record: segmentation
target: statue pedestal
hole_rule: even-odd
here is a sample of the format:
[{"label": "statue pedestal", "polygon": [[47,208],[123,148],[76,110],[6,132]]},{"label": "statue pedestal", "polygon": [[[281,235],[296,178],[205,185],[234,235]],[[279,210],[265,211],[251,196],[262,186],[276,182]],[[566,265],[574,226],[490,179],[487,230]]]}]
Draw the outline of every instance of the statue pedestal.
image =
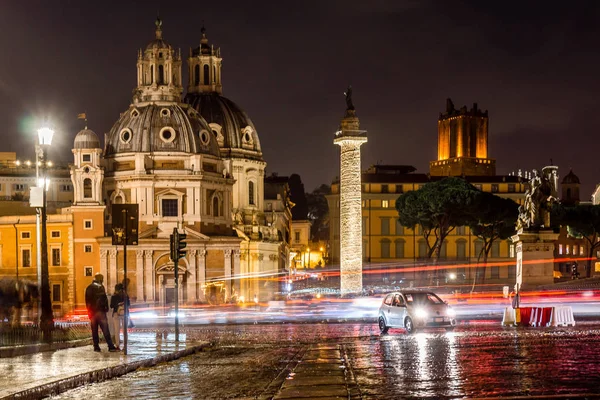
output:
[{"label": "statue pedestal", "polygon": [[519,291],[524,288],[531,288],[539,285],[554,284],[554,243],[557,239],[559,235],[551,230],[541,230],[537,231],[529,230],[522,230],[511,238],[516,245],[516,281]]}]

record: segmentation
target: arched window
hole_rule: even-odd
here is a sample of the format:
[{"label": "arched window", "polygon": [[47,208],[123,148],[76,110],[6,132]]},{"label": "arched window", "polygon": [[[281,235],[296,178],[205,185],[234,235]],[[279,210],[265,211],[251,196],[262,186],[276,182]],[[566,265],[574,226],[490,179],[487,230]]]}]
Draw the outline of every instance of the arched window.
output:
[{"label": "arched window", "polygon": [[154,66],[151,66],[150,71],[150,84],[153,84],[154,82]]},{"label": "arched window", "polygon": [[381,249],[381,258],[390,258],[390,247],[391,241],[388,239],[382,239],[380,243]]},{"label": "arched window", "polygon": [[194,81],[196,85],[200,84],[200,69],[199,65],[196,65],[194,69]]},{"label": "arched window", "polygon": [[401,239],[397,239],[396,241],[395,239],[395,258],[404,258],[404,252],[405,244],[405,240]]},{"label": "arched window", "polygon": [[203,77],[204,85],[208,85],[209,83],[209,67],[206,63],[203,68]]},{"label": "arched window", "polygon": [[212,212],[213,210],[213,216],[216,217],[220,216],[221,213],[220,212],[219,206],[220,206],[219,198],[216,196],[214,196],[213,199]]},{"label": "arched window", "polygon": [[250,181],[248,184],[248,194],[249,204],[251,205],[255,205],[254,183],[255,182]]},{"label": "arched window", "polygon": [[484,254],[482,254],[483,246],[483,241],[479,239],[478,239],[474,241],[474,254],[473,256],[478,258]]},{"label": "arched window", "polygon": [[92,180],[88,178],[85,178],[83,182],[83,192],[84,198],[92,198]]},{"label": "arched window", "polygon": [[421,258],[427,258],[428,252],[428,248],[427,244],[424,239],[420,239],[418,242],[418,257]]},{"label": "arched window", "polygon": [[213,66],[213,82],[216,81],[216,68],[217,67]]},{"label": "arched window", "polygon": [[164,67],[163,65],[159,65],[158,70],[158,84],[164,84]]}]

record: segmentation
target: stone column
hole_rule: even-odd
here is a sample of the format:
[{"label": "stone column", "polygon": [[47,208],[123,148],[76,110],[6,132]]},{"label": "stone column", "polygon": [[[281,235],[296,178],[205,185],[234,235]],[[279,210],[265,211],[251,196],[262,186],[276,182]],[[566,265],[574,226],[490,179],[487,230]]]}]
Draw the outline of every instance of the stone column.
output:
[{"label": "stone column", "polygon": [[100,250],[100,273],[105,277],[108,279],[108,250]]},{"label": "stone column", "polygon": [[188,275],[186,280],[187,284],[187,303],[192,303],[198,301],[198,297],[196,281],[196,264],[197,250],[189,250],[188,253],[188,258],[189,264]]},{"label": "stone column", "polygon": [[143,261],[144,250],[137,250],[136,253],[136,302],[138,303],[144,301],[144,268]]},{"label": "stone column", "polygon": [[224,249],[224,276],[226,288],[226,296],[225,301],[227,301],[231,295],[231,290],[232,286],[231,279],[232,262],[231,258],[232,254],[232,249]]},{"label": "stone column", "polygon": [[105,284],[105,288],[114,288],[117,282],[117,249],[109,249],[109,270],[108,277],[106,277]]},{"label": "stone column", "polygon": [[233,275],[234,281],[233,279],[234,288],[236,292],[238,297],[239,297],[241,292],[240,281],[241,270],[240,267],[240,251],[239,249],[235,249],[234,251],[233,249],[233,271],[234,277]]},{"label": "stone column", "polygon": [[144,268],[145,278],[144,282],[145,300],[147,302],[155,302],[155,293],[154,284],[155,286],[154,272],[152,260],[152,250],[144,250]]},{"label": "stone column", "polygon": [[205,296],[203,287],[204,287],[206,279],[206,255],[207,251],[204,249],[202,249],[197,251],[197,268],[196,285],[198,296],[199,301],[206,301],[206,296]]}]

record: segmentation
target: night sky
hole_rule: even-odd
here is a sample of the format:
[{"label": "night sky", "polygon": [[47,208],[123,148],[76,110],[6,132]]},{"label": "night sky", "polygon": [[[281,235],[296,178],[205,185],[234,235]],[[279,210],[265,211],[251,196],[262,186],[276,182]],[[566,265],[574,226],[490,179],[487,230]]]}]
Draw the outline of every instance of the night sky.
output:
[{"label": "night sky", "polygon": [[368,130],[369,142],[363,146],[363,168],[375,163],[414,165],[423,173],[437,154],[437,119],[449,96],[457,107],[477,102],[480,108],[490,110],[489,157],[497,159],[497,172],[502,174],[521,169],[540,168],[553,160],[563,178],[571,168],[582,179],[582,200],[587,200],[600,177],[597,159],[600,118],[600,23],[600,2],[484,1],[351,0],[341,1],[96,1],[56,1],[3,0],[0,6],[0,47],[3,51],[0,74],[1,151],[17,151],[19,158],[32,157],[36,122],[46,116],[57,129],[53,157],[72,162],[72,140],[84,123],[76,119],[77,113],[88,112],[89,127],[101,137],[128,107],[136,80],[136,52],[154,38],[154,23],[158,11],[163,22],[163,38],[175,48],[182,48],[186,81],[188,48],[199,44],[203,22],[210,42],[221,49],[223,60],[223,93],[247,112],[257,128],[268,172],[301,174],[307,192],[339,175],[339,148],[333,145],[333,136],[345,111],[344,91],[348,84],[353,85],[353,100],[363,129]]}]

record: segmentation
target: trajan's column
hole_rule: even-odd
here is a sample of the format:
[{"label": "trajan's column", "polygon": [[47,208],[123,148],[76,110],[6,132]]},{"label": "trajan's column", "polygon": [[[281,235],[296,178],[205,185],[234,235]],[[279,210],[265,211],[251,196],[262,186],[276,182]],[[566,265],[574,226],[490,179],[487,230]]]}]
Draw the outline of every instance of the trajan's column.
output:
[{"label": "trajan's column", "polygon": [[342,295],[361,292],[362,288],[362,226],[361,203],[361,161],[360,146],[367,141],[366,131],[359,129],[359,120],[352,102],[352,90],[350,86],[345,93],[346,97],[347,108],[339,130],[335,134],[334,143],[340,146],[341,151],[340,170],[340,277],[340,290]]}]

